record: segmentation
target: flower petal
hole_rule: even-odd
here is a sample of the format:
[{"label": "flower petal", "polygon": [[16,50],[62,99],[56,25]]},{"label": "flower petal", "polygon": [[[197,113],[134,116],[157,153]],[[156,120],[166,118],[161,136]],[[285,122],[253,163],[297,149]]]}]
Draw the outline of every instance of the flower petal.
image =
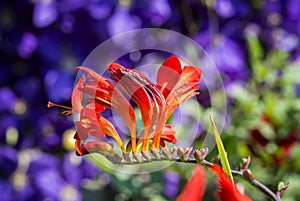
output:
[{"label": "flower petal", "polygon": [[196,85],[199,83],[201,75],[201,70],[196,67],[192,66],[185,66],[183,69],[182,73],[178,81],[175,85],[173,89],[166,99],[167,105],[166,118],[170,118],[169,117],[178,106],[193,96],[197,94],[197,92],[194,92],[200,88]]},{"label": "flower petal", "polygon": [[143,150],[147,150],[149,142],[149,134],[152,120],[152,116],[153,112],[151,100],[145,88],[146,84],[149,85],[155,85],[148,81],[145,76],[137,71],[126,69],[122,66],[118,64],[114,63],[109,65],[108,64],[108,69],[113,73],[111,77],[124,91],[137,105],[139,107],[142,118],[144,125],[144,135]]},{"label": "flower petal", "polygon": [[91,135],[96,137],[99,138],[105,137],[105,134],[115,139],[123,151],[125,151],[122,140],[117,132],[115,128],[107,119],[103,117],[97,112],[95,108],[92,108],[92,106],[87,106],[81,110],[80,121],[76,122],[77,132],[77,137],[82,140],[86,139],[88,135]]},{"label": "flower petal", "polygon": [[160,139],[160,145],[163,147],[165,147],[165,141],[169,142],[174,144],[177,143],[177,140],[175,136],[176,132],[172,127],[170,124],[166,124],[163,129]]},{"label": "flower petal", "polygon": [[114,153],[113,147],[109,144],[105,142],[101,141],[94,141],[88,142],[84,144],[81,145],[78,141],[77,139],[76,142],[76,153],[81,156],[84,155],[92,153],[99,153],[103,155],[107,155],[108,154],[113,155]]},{"label": "flower petal", "polygon": [[[148,147],[150,138],[154,137],[152,147],[157,149],[159,145],[160,141],[160,137],[165,121],[166,101],[163,95],[154,83],[149,80],[145,75],[135,70],[127,69],[120,65],[115,63],[108,65],[108,69],[113,72],[112,79],[116,81],[127,94],[138,106],[140,110],[144,124],[144,131],[143,136],[140,136],[140,139],[143,139],[142,149],[147,151]],[[149,136],[150,134],[150,130],[154,125],[156,129],[153,136]]]},{"label": "flower petal", "polygon": [[95,108],[90,108],[92,107],[88,105],[88,106],[82,109],[80,115],[80,121],[78,121],[75,123],[77,132],[79,137],[81,140],[85,140],[88,136],[89,135],[91,135],[98,138],[102,138],[105,137],[105,133],[103,131],[100,127],[97,119],[101,118],[100,117],[100,115],[96,112]]},{"label": "flower petal", "polygon": [[[165,99],[169,94],[177,82],[179,78],[182,71],[181,66],[180,60],[175,56],[172,56],[165,60],[165,61],[161,66],[158,71],[156,80],[158,89],[162,90],[162,94],[164,95]],[[163,90],[162,88],[163,86]]]},{"label": "flower petal", "polygon": [[177,199],[177,201],[201,201],[204,195],[206,186],[206,179],[205,170],[203,166],[197,165],[194,169],[191,177],[186,185],[180,195]]},{"label": "flower petal", "polygon": [[85,82],[85,76],[83,75],[78,82],[75,87],[72,93],[71,102],[72,102],[73,110],[74,112],[79,113],[81,110],[83,106],[82,105],[82,92],[78,89],[82,87],[84,82]]},{"label": "flower petal", "polygon": [[106,78],[104,78],[94,71],[86,67],[83,66],[79,66],[74,69],[76,70],[81,70],[87,73],[88,74],[88,78],[91,80],[88,80],[95,84],[96,83],[102,83],[101,81],[104,79]]},{"label": "flower petal", "polygon": [[90,69],[83,67],[77,67],[77,69],[82,70],[88,73],[88,76],[91,80],[91,85],[87,83],[84,84],[81,89],[83,92],[95,98],[86,99],[87,101],[94,102],[96,106],[99,105],[112,109],[119,113],[124,120],[130,131],[133,144],[133,150],[136,150],[135,142],[136,134],[136,119],[135,115],[134,110],[127,99],[123,95],[113,84],[106,79]]},{"label": "flower petal", "polygon": [[242,194],[234,183],[234,186],[231,180],[222,169],[220,166],[214,165],[211,168],[212,171],[217,174],[218,178],[219,189],[216,194],[217,198],[221,201],[229,201],[227,200],[236,201],[252,201],[246,194]]},{"label": "flower petal", "polygon": [[109,136],[115,139],[116,141],[119,145],[122,150],[122,151],[126,151],[125,150],[122,139],[121,139],[114,126],[105,118],[101,116],[100,115],[100,119],[98,119],[100,128],[101,128],[101,130]]},{"label": "flower petal", "polygon": [[114,81],[118,83],[119,85],[125,92],[138,106],[140,110],[145,127],[149,126],[149,125],[151,121],[152,106],[150,98],[141,81],[143,78],[142,74],[141,74],[136,71],[134,71],[127,69],[120,65],[115,63],[113,63],[108,66],[108,70],[110,70],[113,74],[111,77]]}]

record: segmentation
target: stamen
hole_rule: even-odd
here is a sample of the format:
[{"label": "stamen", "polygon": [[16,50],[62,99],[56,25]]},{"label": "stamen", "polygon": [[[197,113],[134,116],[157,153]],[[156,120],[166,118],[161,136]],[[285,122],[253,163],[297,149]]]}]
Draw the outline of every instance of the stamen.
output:
[{"label": "stamen", "polygon": [[62,109],[72,110],[72,108],[70,107],[57,104],[53,103],[54,102],[49,101],[47,105],[48,108],[55,107],[64,108]]}]

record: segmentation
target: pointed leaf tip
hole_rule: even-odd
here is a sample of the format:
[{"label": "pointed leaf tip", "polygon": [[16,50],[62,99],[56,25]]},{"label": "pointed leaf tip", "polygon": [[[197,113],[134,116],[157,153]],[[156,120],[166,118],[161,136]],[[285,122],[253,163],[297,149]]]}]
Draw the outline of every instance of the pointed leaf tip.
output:
[{"label": "pointed leaf tip", "polygon": [[221,161],[221,163],[224,169],[224,171],[230,178],[232,182],[232,184],[234,184],[233,177],[231,171],[230,165],[228,160],[226,151],[223,144],[219,133],[216,127],[211,114],[209,115],[210,119],[211,125],[213,129],[213,131],[215,138],[217,146]]}]

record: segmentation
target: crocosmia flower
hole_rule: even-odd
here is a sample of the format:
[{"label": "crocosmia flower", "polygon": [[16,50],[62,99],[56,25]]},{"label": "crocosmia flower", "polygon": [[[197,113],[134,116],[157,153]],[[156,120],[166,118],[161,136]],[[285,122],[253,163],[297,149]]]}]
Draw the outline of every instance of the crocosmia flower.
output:
[{"label": "crocosmia flower", "polygon": [[[240,191],[237,186],[233,183],[229,176],[225,173],[221,167],[217,165],[212,165],[214,166],[211,166],[210,170],[216,174],[218,182],[217,181],[218,189],[216,192],[216,197],[221,201],[252,201],[252,199],[250,198],[245,194]],[[177,201],[182,201],[186,200],[193,201],[202,201],[206,186],[206,176],[204,167],[200,166],[196,166],[190,179],[177,199]]]},{"label": "crocosmia flower", "polygon": [[[178,106],[190,98],[198,94],[199,87],[198,85],[201,75],[201,70],[193,66],[184,66],[182,69],[180,61],[177,57],[171,56],[160,67],[157,75],[156,84],[139,71],[126,68],[116,63],[108,64],[107,69],[110,74],[110,80],[98,74],[89,68],[80,66],[75,69],[84,73],[75,86],[72,95],[72,108],[62,106],[49,102],[49,107],[54,106],[64,107],[62,115],[68,115],[75,113],[80,115],[79,120],[75,123],[77,132],[74,135],[77,154],[82,155],[93,152],[111,156],[115,154],[115,149],[112,144],[106,138],[115,140],[123,153],[135,153],[141,150],[146,153],[151,145],[151,150],[157,150],[161,147],[165,147],[167,142],[176,143],[175,131],[170,124],[166,124],[167,120]],[[126,141],[118,132],[114,125],[101,114],[106,110],[112,110],[118,113],[128,128],[130,136],[130,139]],[[139,110],[144,127],[141,132],[137,133],[137,117],[135,111],[136,106]]]},{"label": "crocosmia flower", "polygon": [[193,173],[191,177],[186,185],[180,195],[177,199],[177,201],[187,201],[185,200],[194,201],[201,201],[203,198],[205,192],[206,184],[206,178],[205,169],[204,167],[199,165],[200,166],[195,166]]},{"label": "crocosmia flower", "polygon": [[252,199],[250,198],[245,194],[241,192],[235,184],[233,184],[230,178],[223,170],[220,166],[215,165],[210,169],[217,175],[218,179],[218,183],[219,189],[216,193],[217,198],[221,201],[225,201],[229,200],[234,201],[252,201]]}]

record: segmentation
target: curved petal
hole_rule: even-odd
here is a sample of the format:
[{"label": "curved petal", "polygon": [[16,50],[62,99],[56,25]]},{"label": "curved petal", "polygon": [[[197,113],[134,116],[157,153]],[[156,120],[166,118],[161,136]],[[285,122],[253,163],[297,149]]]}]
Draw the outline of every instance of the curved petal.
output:
[{"label": "curved petal", "polygon": [[[153,142],[152,146],[155,148],[158,148],[160,140],[160,136],[165,122],[165,113],[166,103],[165,99],[163,95],[154,83],[149,80],[145,75],[135,70],[127,69],[120,65],[115,63],[108,65],[108,70],[112,71],[113,75],[110,77],[115,81],[120,85],[120,86],[126,93],[139,107],[144,125],[143,143],[142,148],[144,150],[148,150],[149,140],[153,137]],[[150,129],[154,126],[156,126],[156,129],[154,133],[154,136],[150,136]]]},{"label": "curved petal", "polygon": [[100,116],[99,120],[98,118],[100,128],[101,128],[103,132],[107,134],[109,136],[113,137],[119,145],[123,151],[125,150],[123,144],[122,140],[116,130],[114,126],[105,118],[101,116]]},{"label": "curved petal", "polygon": [[158,71],[156,80],[158,89],[161,90],[165,98],[167,97],[177,82],[182,72],[180,60],[175,56],[172,56],[165,60],[165,61],[161,66]]},{"label": "curved petal", "polygon": [[89,75],[86,77],[90,79],[88,80],[94,84],[103,83],[103,79],[106,79],[104,78],[94,71],[86,67],[82,66],[79,66],[74,69],[76,70],[81,70],[87,73]]},{"label": "curved petal", "polygon": [[167,104],[166,118],[169,118],[170,116],[177,107],[184,102],[195,95],[199,94],[195,91],[199,89],[200,88],[196,85],[199,83],[201,76],[201,70],[196,67],[192,66],[185,66],[183,69],[182,73],[178,81],[169,95],[166,100]]},{"label": "curved petal", "polygon": [[169,142],[174,144],[177,143],[177,140],[175,136],[176,132],[172,127],[170,124],[166,124],[163,129],[160,140],[160,145],[163,147],[165,147],[165,141]]},{"label": "curved petal", "polygon": [[104,155],[108,154],[113,155],[114,153],[113,147],[109,144],[105,142],[101,141],[93,141],[82,144],[79,138],[77,133],[75,133],[74,138],[76,140],[75,143],[76,154],[80,156],[92,153],[99,153]]},{"label": "curved petal", "polygon": [[78,70],[82,70],[88,73],[88,77],[92,80],[92,84],[85,83],[80,90],[95,98],[89,98],[85,100],[92,102],[96,105],[100,105],[114,110],[119,113],[124,120],[130,131],[134,152],[136,149],[135,143],[136,133],[136,119],[135,115],[134,110],[127,99],[123,95],[113,84],[106,79],[90,69],[83,67],[77,67]]},{"label": "curved petal", "polygon": [[180,195],[177,199],[177,201],[201,201],[203,198],[205,191],[206,185],[206,181],[205,168],[199,165],[196,165],[194,169],[191,177],[186,185]]},{"label": "curved petal", "polygon": [[148,83],[144,76],[139,72],[127,69],[120,65],[115,63],[108,65],[108,69],[113,73],[111,77],[122,89],[137,105],[140,111],[144,125],[145,130],[144,131],[144,135],[143,150],[147,149],[149,142],[149,134],[152,120],[152,116],[153,112],[151,100],[146,90],[145,86],[145,82]]},{"label": "curved petal", "polygon": [[150,125],[151,119],[152,107],[150,98],[145,89],[144,85],[139,81],[143,79],[143,76],[136,71],[134,71],[127,69],[120,65],[115,63],[108,65],[107,69],[113,73],[111,77],[124,91],[138,106],[140,110],[145,127]]},{"label": "curved petal", "polygon": [[220,166],[214,165],[211,168],[211,169],[218,177],[218,181],[219,189],[216,194],[217,198],[221,201],[225,201],[229,200],[234,201],[253,201],[247,195],[240,192],[235,184],[233,185],[232,181],[226,174],[222,169]]},{"label": "curved petal", "polygon": [[85,77],[83,74],[82,76],[78,82],[73,90],[71,100],[73,108],[73,111],[79,113],[81,110],[83,106],[82,105],[82,92],[78,89],[82,87],[84,82],[85,82]]},{"label": "curved petal", "polygon": [[114,127],[107,119],[103,117],[91,106],[87,106],[81,110],[80,121],[76,122],[77,132],[77,137],[82,140],[86,139],[88,135],[91,135],[100,138],[105,137],[105,135],[107,135],[115,139],[123,151],[125,151],[122,140]]},{"label": "curved petal", "polygon": [[81,113],[82,119],[81,117],[81,122],[85,123],[89,125],[89,129],[91,129],[91,130],[95,129],[97,130],[99,134],[104,133],[109,136],[115,139],[117,143],[118,143],[122,150],[123,151],[125,150],[123,144],[122,140],[116,130],[114,126],[105,118],[100,115],[94,110],[96,109],[88,108],[84,108]]},{"label": "curved petal", "polygon": [[88,106],[82,109],[80,115],[80,121],[78,121],[75,123],[78,136],[81,140],[85,140],[88,136],[89,135],[99,138],[105,137],[105,134],[99,126],[98,124],[98,120],[96,120],[100,118],[100,116],[96,110],[94,109],[96,108],[90,108],[93,106],[88,105]]}]

